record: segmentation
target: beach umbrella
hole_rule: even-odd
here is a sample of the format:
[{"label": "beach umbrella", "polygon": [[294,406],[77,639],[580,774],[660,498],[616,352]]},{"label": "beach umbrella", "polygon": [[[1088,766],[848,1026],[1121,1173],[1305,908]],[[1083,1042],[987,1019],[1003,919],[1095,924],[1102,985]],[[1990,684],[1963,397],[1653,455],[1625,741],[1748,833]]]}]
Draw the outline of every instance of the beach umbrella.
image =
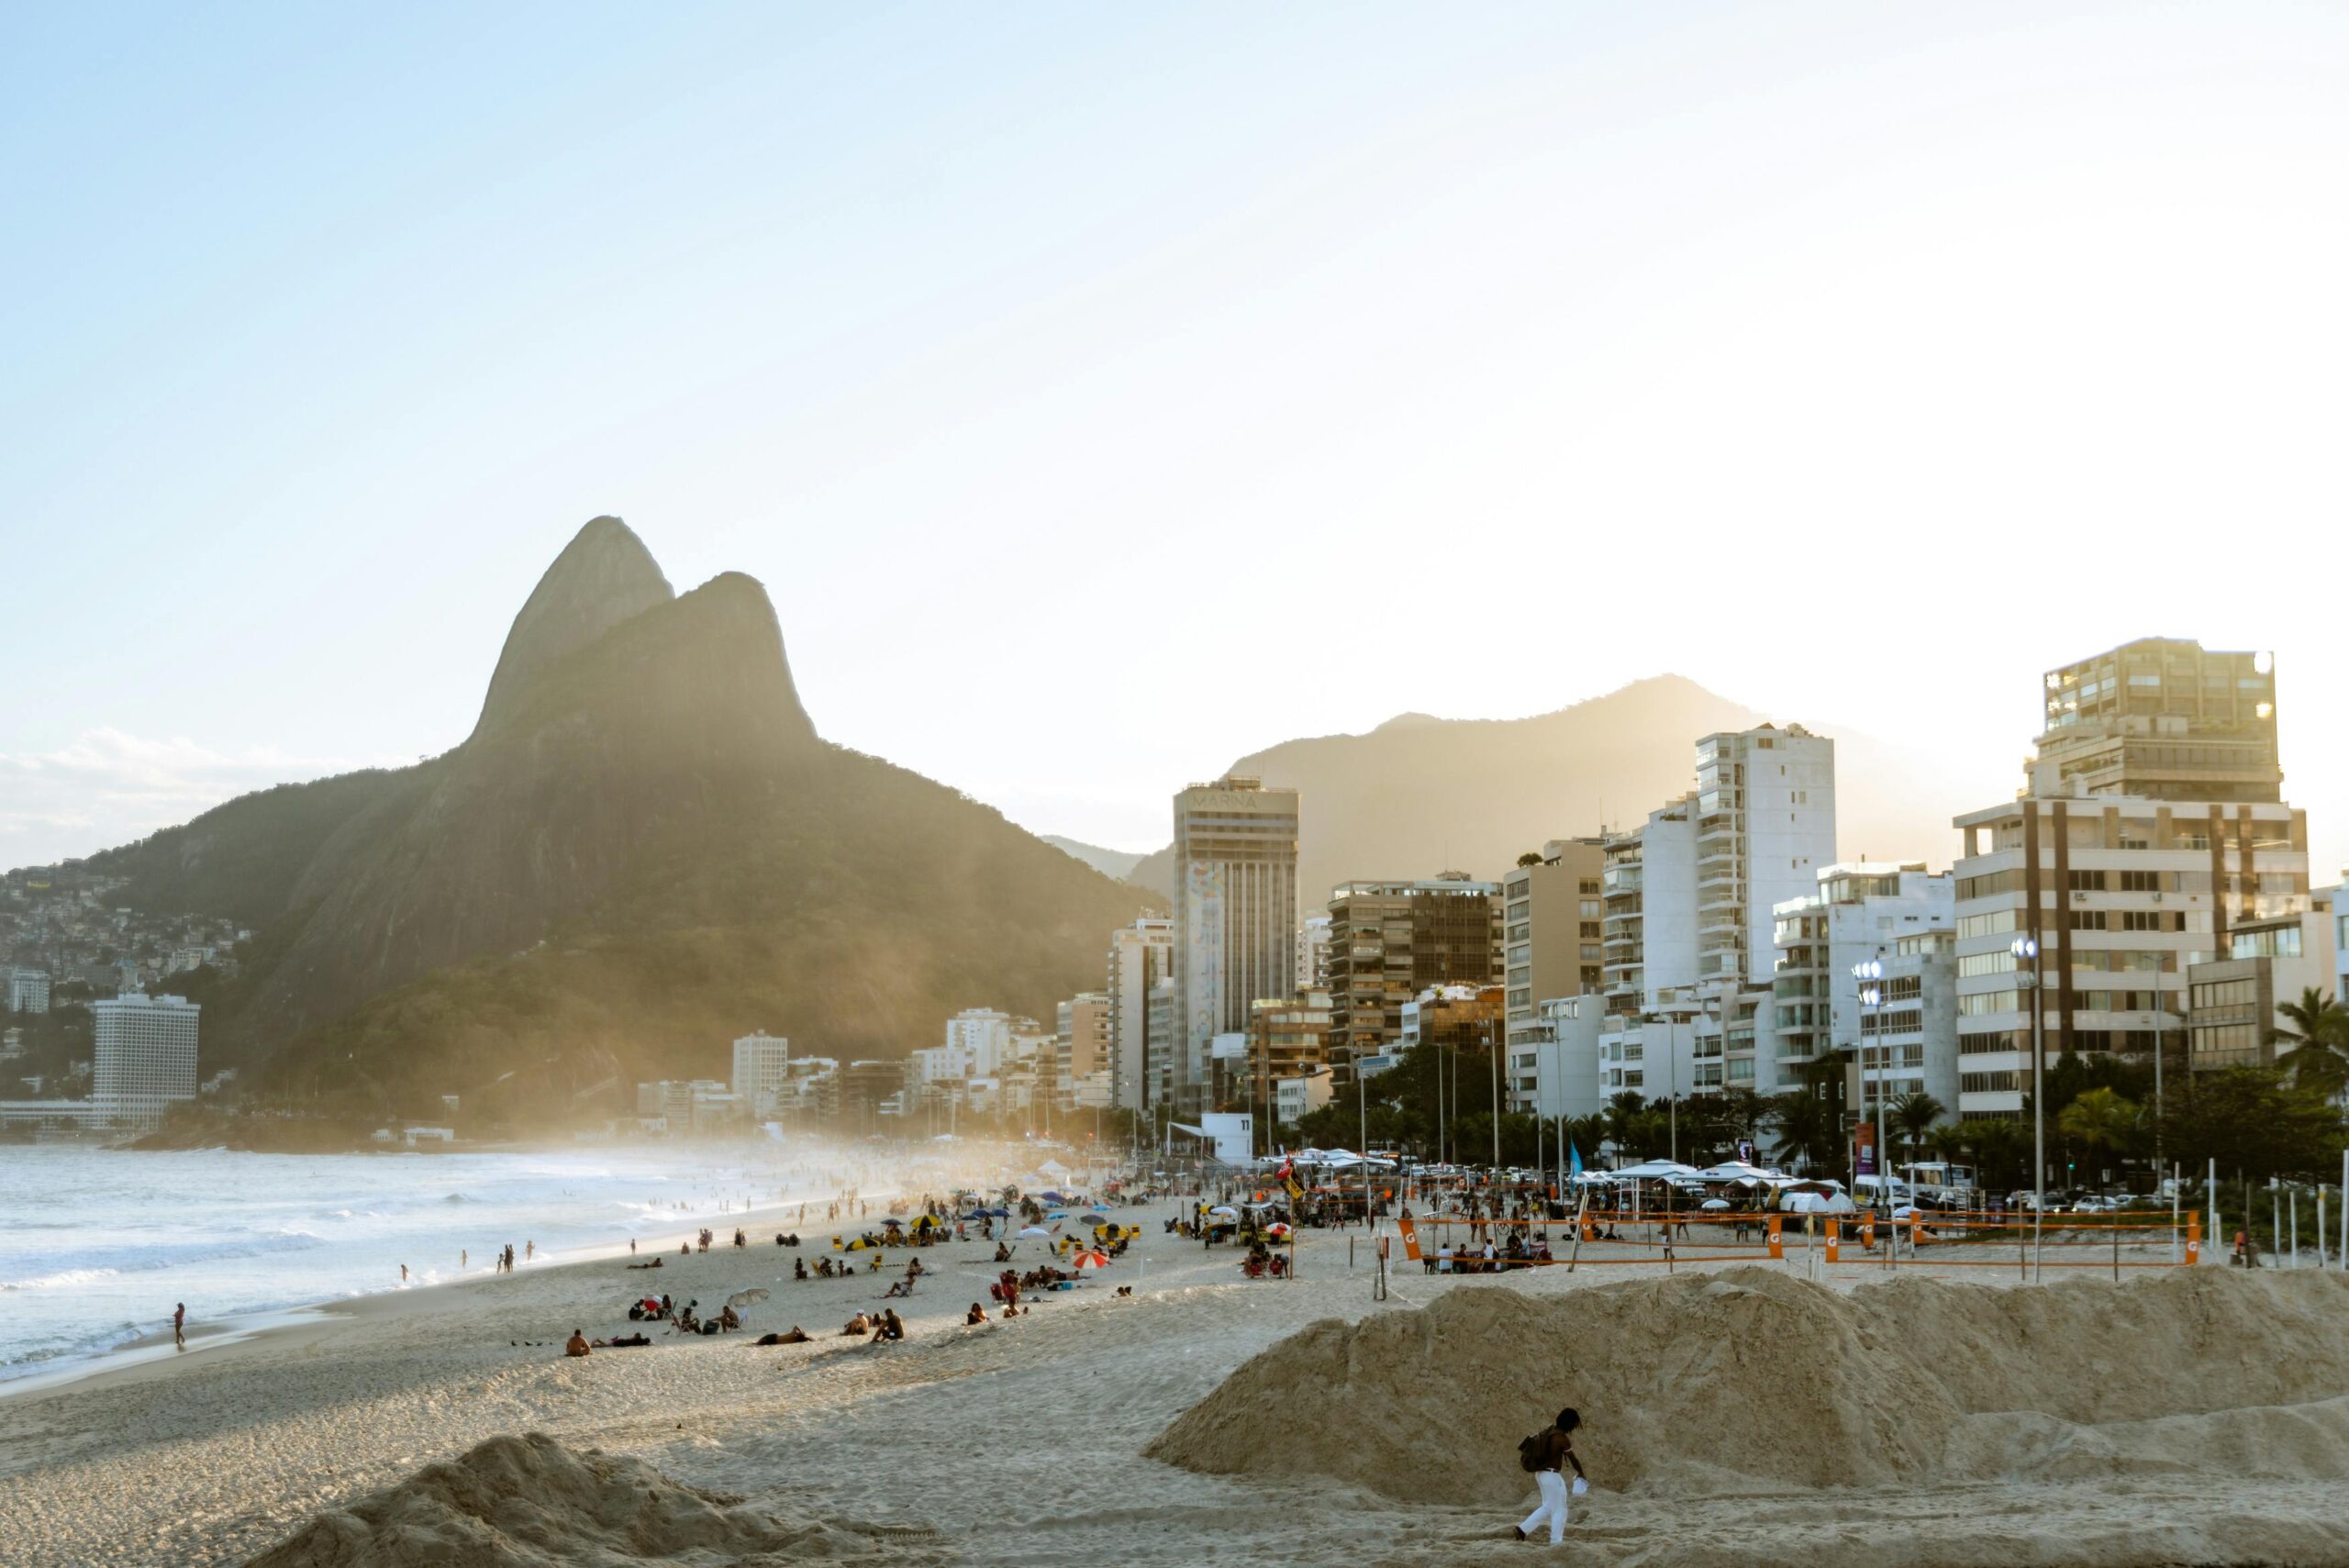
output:
[{"label": "beach umbrella", "polygon": [[1051,1232],[1041,1226],[1029,1226],[1019,1230],[1017,1235],[1022,1239],[1050,1239]]},{"label": "beach umbrella", "polygon": [[1234,1218],[1238,1218],[1238,1211],[1235,1207],[1229,1206],[1218,1206],[1208,1210],[1210,1216]]},{"label": "beach umbrella", "polygon": [[1701,1210],[1725,1210],[1731,1207],[1729,1200],[1716,1197],[1708,1199],[1699,1205]]},{"label": "beach umbrella", "polygon": [[1275,1236],[1284,1237],[1291,1234],[1291,1227],[1284,1222],[1275,1222],[1265,1228],[1268,1234]]},{"label": "beach umbrella", "polygon": [[1089,1249],[1076,1253],[1073,1261],[1075,1268],[1079,1271],[1107,1267],[1110,1261],[1107,1253],[1097,1249]]},{"label": "beach umbrella", "polygon": [[728,1297],[725,1304],[728,1307],[737,1309],[769,1298],[770,1292],[764,1288],[753,1287],[740,1291]]}]

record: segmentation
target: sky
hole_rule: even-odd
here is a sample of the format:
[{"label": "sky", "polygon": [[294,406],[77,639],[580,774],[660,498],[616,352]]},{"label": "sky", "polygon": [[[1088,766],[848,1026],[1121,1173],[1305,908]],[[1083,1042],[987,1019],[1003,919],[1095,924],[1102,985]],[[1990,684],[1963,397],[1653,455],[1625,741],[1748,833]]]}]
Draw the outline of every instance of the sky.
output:
[{"label": "sky", "polygon": [[1281,739],[1364,729],[1399,712],[1516,717],[1671,670],[1784,720],[1865,728],[2008,796],[2037,725],[2041,671],[2142,634],[2277,651],[2288,796],[2310,810],[2319,883],[2349,858],[2349,747],[2334,696],[2344,649],[2341,434],[2349,422],[2349,9],[2310,6],[43,6],[14,16],[0,60],[0,865],[89,853],[267,783],[440,752],[469,731],[507,627],[542,569],[587,517],[625,517],[681,590],[728,569],[765,583],[818,730],[955,785],[1033,828],[1139,851],[1165,841],[1173,791]]}]

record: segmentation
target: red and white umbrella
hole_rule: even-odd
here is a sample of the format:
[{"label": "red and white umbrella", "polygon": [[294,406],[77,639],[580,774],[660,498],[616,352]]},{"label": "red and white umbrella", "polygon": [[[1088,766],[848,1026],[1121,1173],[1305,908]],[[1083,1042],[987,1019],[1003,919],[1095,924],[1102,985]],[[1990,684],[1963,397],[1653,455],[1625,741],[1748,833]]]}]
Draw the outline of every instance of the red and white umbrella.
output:
[{"label": "red and white umbrella", "polygon": [[1111,1260],[1106,1251],[1097,1249],[1086,1249],[1074,1253],[1074,1267],[1080,1272],[1089,1268],[1096,1269],[1107,1267]]},{"label": "red and white umbrella", "polygon": [[1287,1237],[1291,1232],[1292,1229],[1290,1225],[1285,1222],[1275,1222],[1266,1227],[1266,1233],[1275,1237]]}]

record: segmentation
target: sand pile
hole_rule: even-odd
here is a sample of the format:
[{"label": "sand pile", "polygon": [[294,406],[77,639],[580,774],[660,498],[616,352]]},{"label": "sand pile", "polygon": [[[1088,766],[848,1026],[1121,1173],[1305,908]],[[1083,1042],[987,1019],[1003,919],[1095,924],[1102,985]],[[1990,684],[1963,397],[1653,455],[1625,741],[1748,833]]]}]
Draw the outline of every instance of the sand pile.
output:
[{"label": "sand pile", "polygon": [[251,1563],[250,1568],[551,1568],[554,1564],[631,1568],[651,1563],[689,1564],[694,1568],[748,1568],[805,1560],[932,1562],[936,1554],[918,1549],[924,1533],[785,1518],[679,1484],[636,1460],[571,1450],[542,1434],[491,1438],[455,1461],[431,1465],[396,1485],[320,1518]]},{"label": "sand pile", "polygon": [[1606,1487],[1655,1493],[2078,1477],[2212,1468],[2271,1477],[2349,1478],[2349,1279],[2338,1274],[2246,1275],[2212,1269],[2011,1290],[1906,1276],[1842,1296],[1759,1267],[1630,1282],[1537,1298],[1497,1287],[1453,1290],[1421,1310],[1313,1326],[1252,1359],[1152,1443],[1150,1455],[1198,1472],[1335,1475],[1393,1496],[1465,1504],[1513,1500],[1525,1491],[1515,1444],[1567,1403],[1580,1407],[1587,1425],[1577,1448]]}]

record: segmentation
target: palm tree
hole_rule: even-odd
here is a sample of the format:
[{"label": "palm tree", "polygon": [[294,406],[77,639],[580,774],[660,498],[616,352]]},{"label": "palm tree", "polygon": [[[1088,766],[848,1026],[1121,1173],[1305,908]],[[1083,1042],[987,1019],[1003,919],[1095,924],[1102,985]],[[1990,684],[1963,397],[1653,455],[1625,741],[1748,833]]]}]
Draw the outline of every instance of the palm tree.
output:
[{"label": "palm tree", "polygon": [[1804,1165],[1831,1163],[1841,1151],[1841,1132],[1830,1105],[1813,1094],[1798,1090],[1778,1095],[1772,1102],[1777,1129],[1776,1157],[1782,1161],[1791,1159]]},{"label": "palm tree", "polygon": [[2027,1176],[2029,1162],[2028,1139],[2021,1124],[2013,1119],[1999,1118],[1961,1122],[1958,1131],[1959,1144],[1973,1157],[1977,1167],[1977,1175],[1986,1192],[1998,1189],[2020,1174]]},{"label": "palm tree", "polygon": [[2102,1151],[2119,1157],[2133,1145],[2144,1123],[2143,1107],[2106,1086],[2086,1090],[2066,1106],[2057,1118],[2059,1129],[2066,1137],[2076,1139],[2093,1151]]},{"label": "palm tree", "polygon": [[1887,1107],[1889,1120],[1899,1133],[1911,1159],[1921,1143],[1946,1114],[1945,1106],[1931,1095],[1920,1091],[1907,1094],[1892,1101]]},{"label": "palm tree", "polygon": [[2320,988],[2304,988],[2299,1002],[2279,1003],[2275,1011],[2292,1026],[2269,1029],[2269,1043],[2292,1047],[2277,1054],[2277,1065],[2288,1068],[2301,1085],[2319,1089],[2329,1097],[2338,1097],[2349,1089],[2349,1010]]}]

